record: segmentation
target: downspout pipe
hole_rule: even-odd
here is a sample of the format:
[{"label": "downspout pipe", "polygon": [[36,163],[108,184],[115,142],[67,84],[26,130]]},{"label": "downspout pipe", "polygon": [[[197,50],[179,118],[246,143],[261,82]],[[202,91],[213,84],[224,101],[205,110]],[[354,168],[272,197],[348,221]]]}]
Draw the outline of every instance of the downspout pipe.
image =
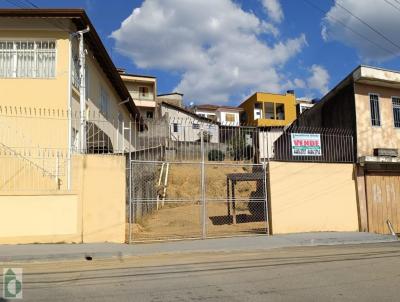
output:
[{"label": "downspout pipe", "polygon": [[80,150],[81,153],[87,153],[86,125],[86,84],[85,77],[86,79],[85,69],[86,53],[84,47],[84,39],[83,35],[89,32],[91,28],[87,27],[85,30],[78,31],[72,35],[79,37],[79,64],[80,68],[79,72],[80,78],[80,84],[79,88],[80,96]]}]

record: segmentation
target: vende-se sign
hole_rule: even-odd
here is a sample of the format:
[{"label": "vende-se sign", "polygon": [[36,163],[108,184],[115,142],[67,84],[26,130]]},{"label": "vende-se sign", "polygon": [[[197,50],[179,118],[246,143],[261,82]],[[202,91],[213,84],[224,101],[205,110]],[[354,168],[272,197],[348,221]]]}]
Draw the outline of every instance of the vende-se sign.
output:
[{"label": "vende-se sign", "polygon": [[322,156],[321,147],[321,143],[320,134],[298,133],[291,133],[292,156]]}]

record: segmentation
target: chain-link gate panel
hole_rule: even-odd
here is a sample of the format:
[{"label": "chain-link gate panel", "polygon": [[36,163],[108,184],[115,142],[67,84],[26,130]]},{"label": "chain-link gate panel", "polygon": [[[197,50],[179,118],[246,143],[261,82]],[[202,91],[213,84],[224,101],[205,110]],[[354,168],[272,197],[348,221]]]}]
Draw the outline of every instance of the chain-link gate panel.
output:
[{"label": "chain-link gate panel", "polygon": [[228,163],[205,163],[205,194],[207,225],[207,237],[213,237],[235,235],[266,234],[268,229],[267,225],[266,180],[266,174],[265,167],[261,165]]},{"label": "chain-link gate panel", "polygon": [[256,234],[267,234],[266,188],[266,171],[263,165],[227,163],[193,163],[149,162],[131,161],[132,175],[131,192],[129,241],[143,241],[166,240]]},{"label": "chain-link gate panel", "polygon": [[201,164],[187,163],[136,162],[132,161],[131,165],[132,173],[132,194],[130,211],[131,219],[130,241],[168,240],[172,239],[199,238],[202,236],[202,224],[201,185]]}]

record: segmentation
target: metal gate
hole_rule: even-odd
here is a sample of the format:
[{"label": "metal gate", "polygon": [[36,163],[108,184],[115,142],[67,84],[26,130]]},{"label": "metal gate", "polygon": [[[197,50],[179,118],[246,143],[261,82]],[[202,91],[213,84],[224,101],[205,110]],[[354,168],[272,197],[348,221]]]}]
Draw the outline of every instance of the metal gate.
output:
[{"label": "metal gate", "polygon": [[370,232],[385,234],[389,234],[392,232],[388,226],[389,222],[395,233],[400,233],[400,172],[391,172],[387,171],[385,172],[368,172],[366,176],[367,209],[368,211],[368,228]]},{"label": "metal gate", "polygon": [[[188,141],[186,137],[196,137],[196,135],[185,135],[185,142],[168,135],[168,131],[161,131],[152,124],[147,136],[139,138],[143,146],[149,142],[153,145],[129,154],[128,177],[128,242],[185,239],[257,234],[268,234],[267,187],[267,172],[265,163],[257,163],[257,158],[255,153],[258,136],[257,129],[249,127],[218,127],[218,142],[212,142],[206,131],[217,124],[200,124],[199,139]],[[187,133],[193,129],[193,121],[186,122],[180,121],[179,126]],[[159,136],[166,132],[167,137]]]}]

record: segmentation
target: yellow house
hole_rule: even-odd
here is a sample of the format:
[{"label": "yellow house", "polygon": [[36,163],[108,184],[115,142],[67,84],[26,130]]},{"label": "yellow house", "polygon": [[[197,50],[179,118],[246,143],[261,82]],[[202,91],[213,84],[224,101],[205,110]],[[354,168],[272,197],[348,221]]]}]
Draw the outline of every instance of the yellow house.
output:
[{"label": "yellow house", "polygon": [[263,127],[270,126],[285,126],[291,124],[296,118],[296,99],[293,91],[289,91],[285,94],[277,94],[261,92],[256,92],[246,100],[239,105],[244,111],[241,118],[242,123]]},{"label": "yellow house", "polygon": [[[143,125],[138,120],[140,113],[105,48],[99,36],[84,10],[80,9],[0,9],[0,152],[13,157],[14,162],[9,170],[20,171],[20,165],[33,167],[43,175],[67,175],[70,179],[71,153],[122,153],[135,151],[138,131]],[[4,175],[0,173],[0,178],[6,185],[10,175]],[[64,185],[70,182],[62,180]]]}]

